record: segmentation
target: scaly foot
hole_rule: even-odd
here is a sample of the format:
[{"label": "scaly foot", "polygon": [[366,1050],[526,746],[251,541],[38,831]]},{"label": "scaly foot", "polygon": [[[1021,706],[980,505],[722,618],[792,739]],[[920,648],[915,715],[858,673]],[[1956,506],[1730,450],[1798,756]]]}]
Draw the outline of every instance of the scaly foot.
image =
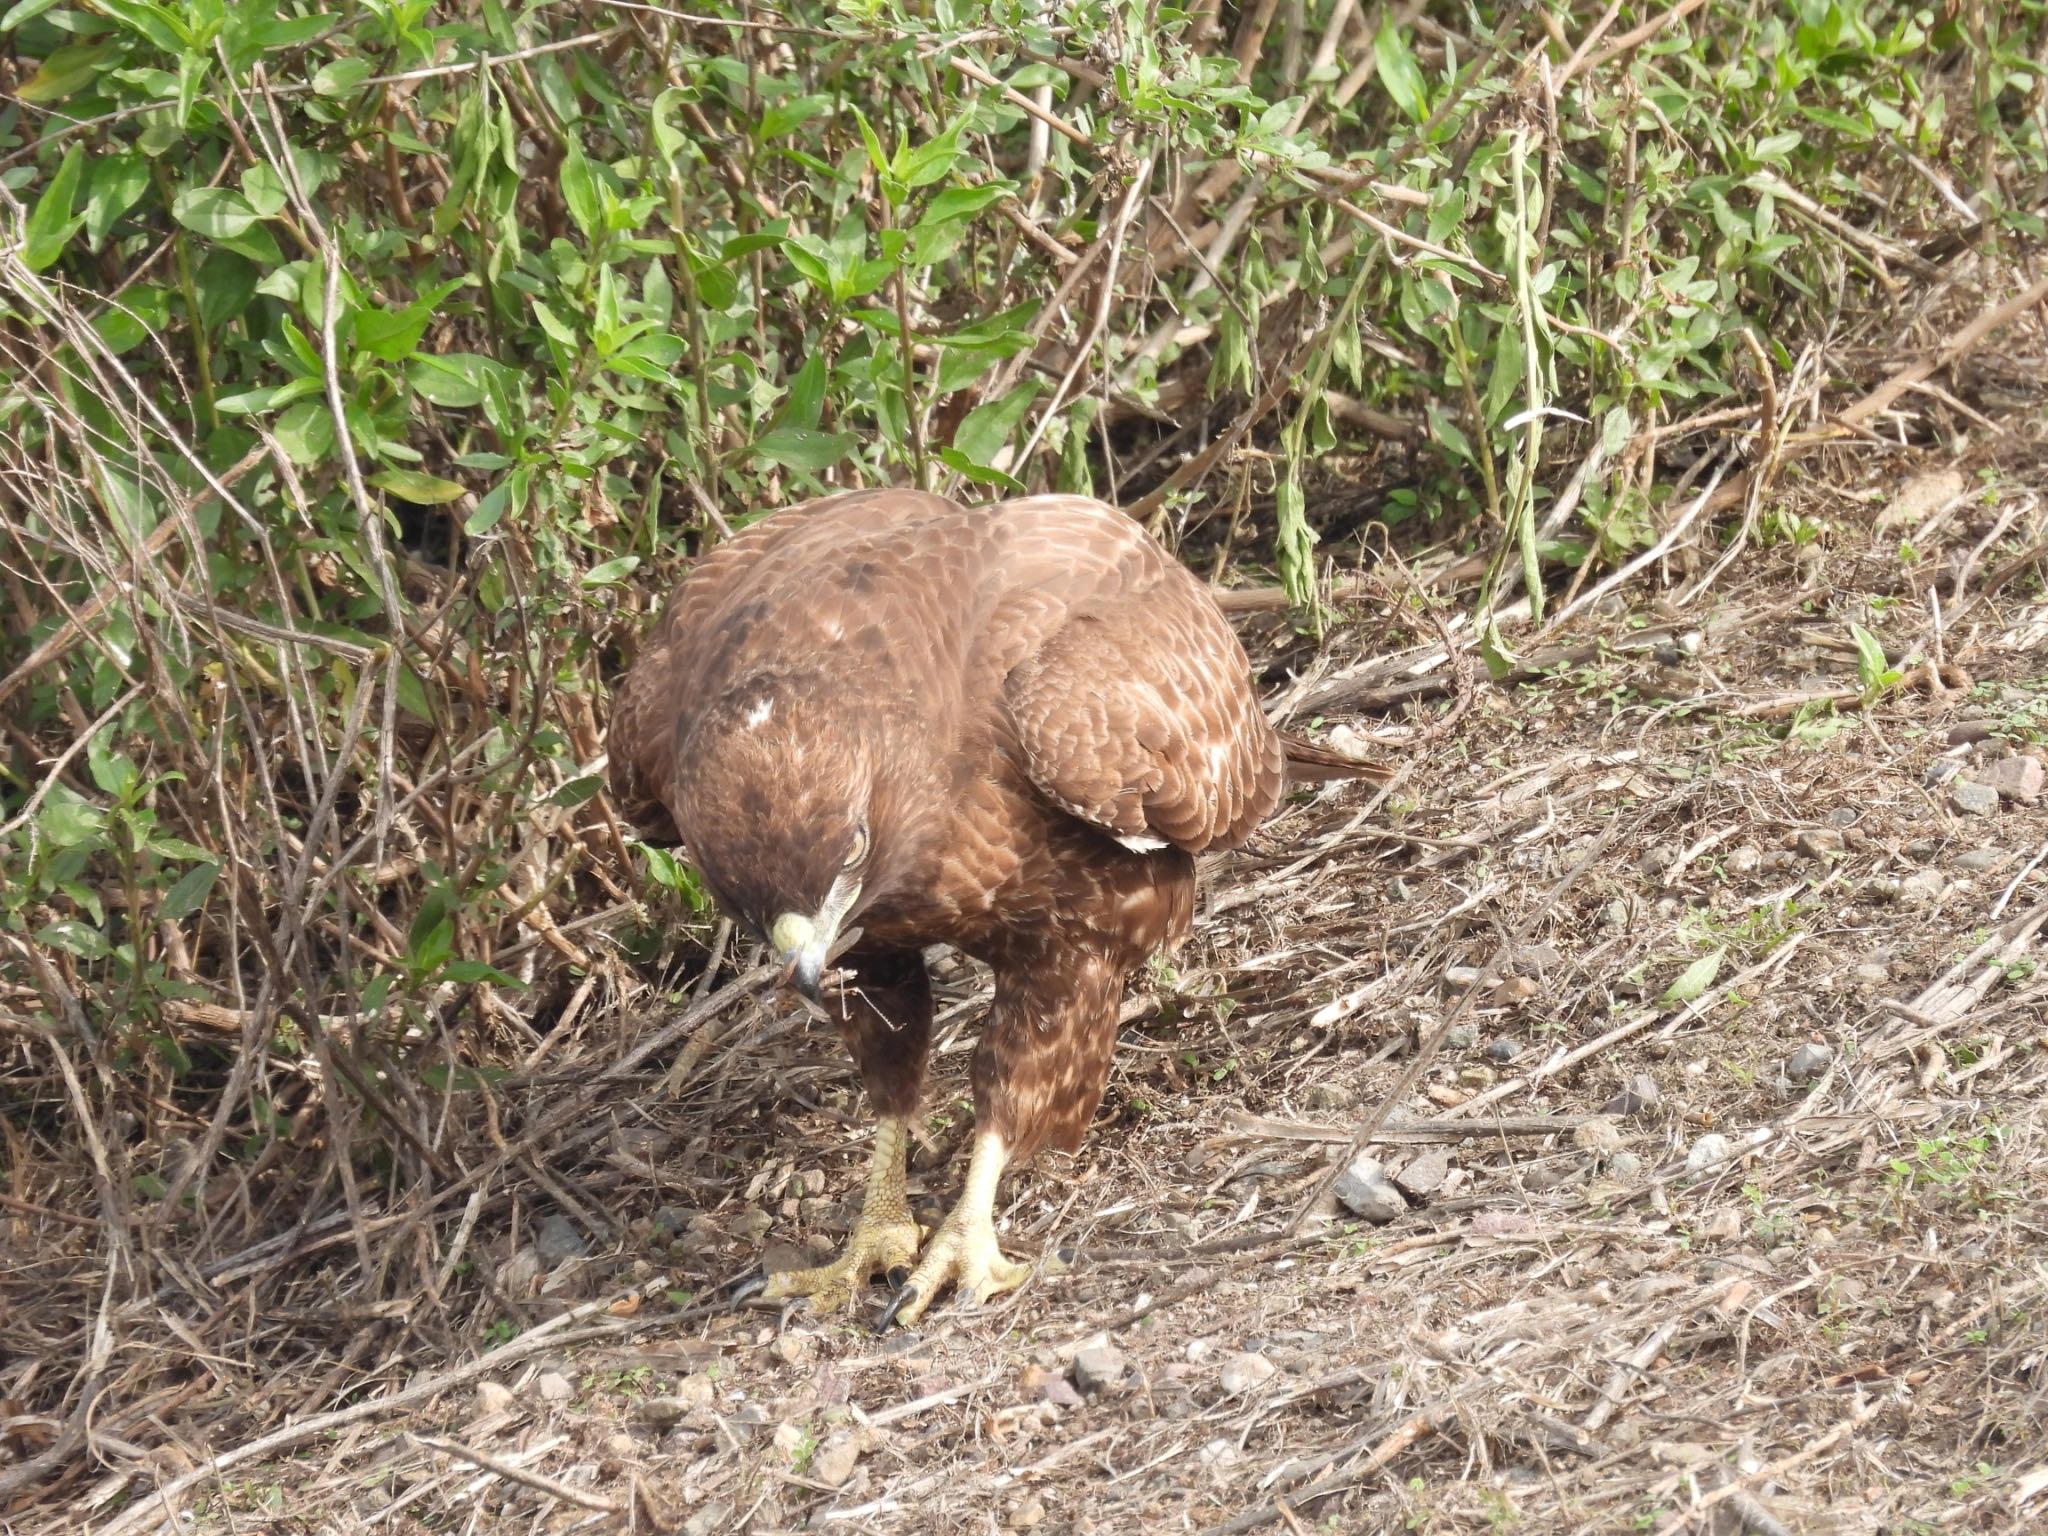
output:
[{"label": "scaly foot", "polygon": [[975,1305],[1024,1283],[1030,1268],[1003,1257],[993,1228],[993,1200],[1007,1154],[999,1137],[989,1132],[977,1137],[961,1199],[936,1232],[923,1260],[883,1313],[878,1326],[886,1330],[892,1323],[907,1326],[915,1322],[949,1282],[960,1299]]},{"label": "scaly foot", "polygon": [[921,1232],[909,1212],[905,1191],[905,1158],[908,1140],[907,1122],[899,1119],[880,1120],[862,1210],[841,1257],[821,1267],[779,1272],[768,1277],[762,1296],[771,1300],[807,1297],[812,1312],[823,1313],[847,1308],[875,1273],[885,1273],[896,1284],[916,1261]]}]

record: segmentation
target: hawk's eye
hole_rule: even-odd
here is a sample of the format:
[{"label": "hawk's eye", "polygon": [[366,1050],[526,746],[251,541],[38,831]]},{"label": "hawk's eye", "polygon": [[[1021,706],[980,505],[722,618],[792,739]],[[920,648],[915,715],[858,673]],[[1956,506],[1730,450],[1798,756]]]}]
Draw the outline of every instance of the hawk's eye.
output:
[{"label": "hawk's eye", "polygon": [[850,870],[865,861],[869,850],[869,837],[867,825],[864,822],[856,826],[851,844],[844,860],[844,866]]}]

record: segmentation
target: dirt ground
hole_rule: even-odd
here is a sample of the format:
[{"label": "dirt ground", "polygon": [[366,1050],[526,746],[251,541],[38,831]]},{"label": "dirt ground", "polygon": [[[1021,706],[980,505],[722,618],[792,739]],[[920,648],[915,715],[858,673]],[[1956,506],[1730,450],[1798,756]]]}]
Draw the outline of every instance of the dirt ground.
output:
[{"label": "dirt ground", "polygon": [[[464,1227],[449,1292],[489,1293],[475,1350],[307,1360],[293,1425],[245,1446],[174,1431],[155,1481],[184,1487],[182,1531],[1420,1531],[2019,1532],[2048,1522],[2048,1161],[2042,1143],[2048,1016],[2039,934],[2048,913],[2048,807],[2037,800],[2048,722],[2048,610],[2039,569],[2044,514],[2015,466],[1879,457],[1847,489],[1774,491],[1744,558],[1688,601],[1705,568],[1657,566],[1583,607],[1514,687],[1476,684],[1450,728],[1428,647],[1388,657],[1372,605],[1335,632],[1290,697],[1404,768],[1384,793],[1353,783],[1304,793],[1243,852],[1214,862],[1196,939],[1135,989],[1106,1105],[1083,1151],[1010,1177],[1000,1227],[1010,1252],[1043,1261],[1026,1289],[975,1313],[942,1305],[909,1334],[721,1300],[727,1281],[835,1246],[854,1213],[869,1129],[849,1066],[826,1032],[772,997],[611,1021],[590,1042],[601,1063],[660,1034],[665,1043],[526,1159],[510,1221]],[[981,977],[943,966],[938,1084],[911,1185],[935,1214],[957,1189]],[[165,1513],[135,1462],[14,1528],[154,1531]],[[1316,699],[1418,693],[1413,712],[1319,710]],[[1255,617],[1245,631],[1255,653],[1293,645],[1283,625]],[[1859,680],[1853,620],[1891,653]]]}]

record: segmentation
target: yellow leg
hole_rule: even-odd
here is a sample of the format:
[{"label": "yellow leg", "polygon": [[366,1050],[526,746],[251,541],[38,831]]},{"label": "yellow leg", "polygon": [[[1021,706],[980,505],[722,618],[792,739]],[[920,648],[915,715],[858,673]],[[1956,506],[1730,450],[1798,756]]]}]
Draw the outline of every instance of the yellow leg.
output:
[{"label": "yellow leg", "polygon": [[1029,1267],[1004,1258],[998,1246],[993,1225],[994,1196],[1008,1156],[1000,1136],[982,1131],[976,1138],[962,1195],[932,1239],[924,1259],[884,1313],[881,1325],[915,1323],[946,1283],[952,1283],[961,1299],[977,1304],[1023,1283]]},{"label": "yellow leg", "polygon": [[768,1277],[763,1294],[767,1299],[808,1298],[811,1310],[819,1313],[847,1308],[874,1273],[907,1268],[916,1261],[920,1232],[910,1213],[905,1191],[905,1163],[909,1139],[908,1122],[901,1118],[882,1118],[878,1124],[862,1209],[843,1254],[830,1264],[810,1269],[783,1271]]}]

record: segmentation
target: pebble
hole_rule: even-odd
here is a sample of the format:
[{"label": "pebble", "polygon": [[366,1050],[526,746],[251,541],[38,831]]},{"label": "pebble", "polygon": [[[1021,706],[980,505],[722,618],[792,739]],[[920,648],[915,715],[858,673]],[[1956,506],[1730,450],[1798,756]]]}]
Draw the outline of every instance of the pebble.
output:
[{"label": "pebble", "polygon": [[709,1536],[723,1529],[733,1517],[734,1506],[721,1500],[709,1503],[685,1520],[681,1527],[682,1536]]},{"label": "pebble", "polygon": [[1508,965],[1509,973],[1520,976],[1544,976],[1562,967],[1564,963],[1563,955],[1553,946],[1547,943],[1538,943],[1520,948],[1512,956]]},{"label": "pebble", "polygon": [[748,1208],[736,1214],[728,1223],[728,1227],[733,1236],[748,1242],[757,1242],[764,1236],[774,1223],[766,1211],[756,1208]]},{"label": "pebble", "polygon": [[1722,1207],[1711,1214],[1701,1226],[1699,1232],[1700,1237],[1709,1241],[1730,1242],[1739,1238],[1742,1230],[1740,1215],[1733,1207]]},{"label": "pebble", "polygon": [[1828,813],[1827,820],[1829,825],[1839,828],[1854,827],[1861,819],[1863,813],[1854,806],[1837,806]]},{"label": "pebble", "polygon": [[1408,903],[1414,899],[1414,892],[1405,880],[1400,877],[1396,877],[1388,883],[1387,892],[1388,898],[1395,903]]},{"label": "pebble", "polygon": [[1901,904],[1910,906],[1931,904],[1939,899],[1946,885],[1944,877],[1937,871],[1929,869],[1917,870],[1900,882],[1898,899]]},{"label": "pebble", "polygon": [[1042,1498],[1035,1494],[1025,1496],[1013,1505],[1008,1514],[1008,1524],[1015,1529],[1031,1529],[1044,1521],[1047,1512]]},{"label": "pebble", "polygon": [[1626,929],[1630,918],[1630,908],[1626,899],[1616,898],[1605,905],[1602,909],[1599,920],[1599,925],[1603,930],[1614,931]]},{"label": "pebble", "polygon": [[1074,1386],[1083,1394],[1093,1394],[1114,1386],[1123,1379],[1126,1369],[1126,1356],[1104,1335],[1098,1335],[1077,1351],[1071,1363],[1071,1377]]},{"label": "pebble", "polygon": [[656,1210],[651,1219],[652,1232],[658,1237],[672,1237],[682,1234],[689,1226],[698,1213],[687,1208],[667,1205]]},{"label": "pebble", "polygon": [[1699,1137],[1688,1151],[1686,1158],[1687,1172],[1697,1177],[1710,1169],[1718,1169],[1732,1151],[1731,1143],[1727,1137],[1718,1133],[1708,1133]]},{"label": "pebble", "polygon": [[809,1476],[814,1480],[836,1490],[849,1481],[857,1467],[863,1448],[860,1436],[850,1432],[843,1432],[829,1437],[818,1450],[811,1463]]},{"label": "pebble", "polygon": [[1990,816],[1997,811],[2000,801],[1999,791],[1992,786],[1967,779],[1958,778],[1950,787],[1948,796],[1951,807],[1960,815]]},{"label": "pebble", "polygon": [[1638,867],[1647,879],[1659,880],[1679,862],[1681,851],[1676,845],[1662,844],[1651,848],[1638,860]]},{"label": "pebble", "polygon": [[792,1331],[779,1334],[770,1345],[770,1352],[776,1360],[786,1365],[797,1366],[807,1361],[816,1349],[816,1338],[810,1334]]},{"label": "pebble", "polygon": [[1369,1156],[1361,1155],[1348,1166],[1336,1181],[1334,1192],[1338,1201],[1353,1214],[1374,1225],[1384,1225],[1406,1214],[1407,1201],[1386,1177],[1381,1162]]},{"label": "pebble", "polygon": [[1484,1053],[1489,1060],[1498,1065],[1510,1064],[1522,1054],[1522,1046],[1517,1042],[1508,1038],[1497,1038],[1487,1043]]},{"label": "pebble", "polygon": [[1477,985],[1484,973],[1480,968],[1467,966],[1453,966],[1446,969],[1444,978],[1447,986],[1455,990],[1468,990]]},{"label": "pebble", "polygon": [[2002,798],[2032,805],[2039,800],[2048,784],[2048,770],[2039,758],[2031,755],[2012,755],[1973,769],[1973,777],[1980,786],[1992,789]]},{"label": "pebble", "polygon": [[1833,1049],[1824,1043],[1808,1042],[1801,1045],[1786,1062],[1785,1073],[1789,1080],[1796,1083],[1808,1082],[1817,1077],[1827,1068],[1833,1057]]},{"label": "pebble", "polygon": [[563,1374],[553,1371],[540,1374],[535,1383],[535,1388],[542,1401],[552,1404],[561,1404],[571,1401],[576,1395],[575,1385]]},{"label": "pebble", "polygon": [[1611,1116],[1631,1116],[1645,1113],[1661,1104],[1662,1094],[1655,1081],[1648,1073],[1632,1076],[1619,1092],[1603,1105],[1599,1113]]},{"label": "pebble", "polygon": [[1461,1068],[1458,1074],[1458,1080],[1461,1085],[1469,1087],[1484,1088],[1490,1086],[1496,1081],[1497,1075],[1491,1067],[1476,1064]]},{"label": "pebble", "polygon": [[1795,851],[1802,857],[1815,860],[1825,860],[1839,853],[1843,846],[1842,833],[1837,829],[1829,828],[1807,829],[1799,833],[1795,841]]},{"label": "pebble", "polygon": [[1761,865],[1761,851],[1750,845],[1742,845],[1731,851],[1724,863],[1729,876],[1744,877],[1755,874]]},{"label": "pebble", "polygon": [[1239,1395],[1272,1378],[1277,1372],[1277,1368],[1269,1358],[1258,1352],[1245,1352],[1237,1355],[1224,1365],[1220,1378],[1223,1391],[1229,1396]]},{"label": "pebble", "polygon": [[1614,1178],[1620,1180],[1631,1180],[1640,1176],[1644,1167],[1644,1159],[1633,1151],[1623,1150],[1613,1153],[1607,1160],[1607,1171]]},{"label": "pebble", "polygon": [[514,1395],[510,1389],[501,1383],[489,1379],[478,1383],[475,1394],[477,1412],[481,1415],[496,1414],[509,1411],[514,1406]]},{"label": "pebble", "polygon": [[1934,858],[1939,851],[1939,845],[1931,839],[1916,839],[1907,843],[1902,851],[1907,858],[1924,863]]},{"label": "pebble", "polygon": [[1955,868],[1973,873],[1982,873],[1996,870],[2009,860],[2010,856],[2006,850],[1994,847],[1982,847],[1965,851],[1954,860]]},{"label": "pebble", "polygon": [[1994,736],[2000,727],[1997,721],[1985,718],[1964,719],[1951,726],[1946,736],[1950,745],[1964,745],[1982,741]]},{"label": "pebble", "polygon": [[1477,1041],[1477,1027],[1470,1024],[1462,1023],[1451,1026],[1446,1035],[1444,1045],[1445,1049],[1456,1051],[1464,1051],[1472,1049]]},{"label": "pebble", "polygon": [[1324,1081],[1311,1084],[1304,1092],[1303,1101],[1306,1107],[1313,1110],[1331,1111],[1347,1108],[1354,1101],[1352,1091],[1343,1084]]},{"label": "pebble", "polygon": [[1851,974],[1858,988],[1876,989],[1885,985],[1891,980],[1890,968],[1886,965],[1874,962],[1864,962],[1856,966]]},{"label": "pebble", "polygon": [[1419,1199],[1434,1193],[1442,1187],[1450,1172],[1450,1151],[1443,1147],[1431,1147],[1425,1149],[1405,1165],[1394,1177],[1393,1182],[1409,1195]]}]

